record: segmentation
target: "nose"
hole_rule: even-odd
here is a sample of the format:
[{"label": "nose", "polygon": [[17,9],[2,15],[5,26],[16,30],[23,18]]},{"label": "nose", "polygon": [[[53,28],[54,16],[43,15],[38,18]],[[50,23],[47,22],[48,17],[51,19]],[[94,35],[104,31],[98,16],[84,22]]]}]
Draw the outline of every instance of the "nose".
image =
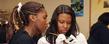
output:
[{"label": "nose", "polygon": [[67,28],[67,23],[64,23],[64,28]]},{"label": "nose", "polygon": [[45,23],[46,29],[49,27],[49,23],[47,22]]}]

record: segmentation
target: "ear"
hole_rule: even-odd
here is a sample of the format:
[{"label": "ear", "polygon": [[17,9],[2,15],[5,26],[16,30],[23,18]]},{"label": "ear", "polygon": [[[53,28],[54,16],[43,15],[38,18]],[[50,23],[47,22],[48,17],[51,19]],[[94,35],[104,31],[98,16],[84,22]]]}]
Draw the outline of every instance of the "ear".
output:
[{"label": "ear", "polygon": [[33,20],[33,22],[37,20],[37,17],[34,15],[30,15],[29,17],[32,22]]}]

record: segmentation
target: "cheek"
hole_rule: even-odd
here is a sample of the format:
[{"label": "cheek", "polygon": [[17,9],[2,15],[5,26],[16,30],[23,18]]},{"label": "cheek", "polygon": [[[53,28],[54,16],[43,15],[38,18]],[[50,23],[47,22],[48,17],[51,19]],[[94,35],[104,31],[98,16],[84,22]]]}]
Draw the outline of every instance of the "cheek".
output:
[{"label": "cheek", "polygon": [[61,31],[63,27],[63,24],[59,23],[58,24],[58,31]]},{"label": "cheek", "polygon": [[71,25],[69,24],[67,28],[67,30],[69,30]]},{"label": "cheek", "polygon": [[46,27],[46,21],[44,19],[40,19],[39,22],[39,27],[42,29],[40,30],[44,30]]},{"label": "cheek", "polygon": [[45,20],[43,19],[40,20],[41,26],[44,26],[45,24]]},{"label": "cheek", "polygon": [[59,29],[62,28],[62,24],[60,23],[58,23],[58,27]]},{"label": "cheek", "polygon": [[40,23],[42,23],[41,20],[42,19],[37,19],[35,23],[35,26],[39,29],[40,29],[42,24]]},{"label": "cheek", "polygon": [[40,28],[42,28],[43,24],[42,20],[40,18],[38,22]]}]

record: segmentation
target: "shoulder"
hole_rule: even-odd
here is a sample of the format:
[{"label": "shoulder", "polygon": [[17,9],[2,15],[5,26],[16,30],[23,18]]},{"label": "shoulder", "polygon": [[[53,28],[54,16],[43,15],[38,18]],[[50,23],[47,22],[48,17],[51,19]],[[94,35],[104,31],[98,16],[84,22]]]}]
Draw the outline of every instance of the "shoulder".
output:
[{"label": "shoulder", "polygon": [[75,37],[78,39],[84,40],[85,39],[86,40],[85,36],[80,32],[81,33],[77,33],[79,34]]},{"label": "shoulder", "polygon": [[42,37],[37,41],[46,41],[46,37],[44,36]]},{"label": "shoulder", "polygon": [[26,40],[24,41],[30,40],[31,37],[28,35],[28,33],[22,30],[18,32],[18,34],[17,32],[15,36],[16,40],[22,41],[20,40]]},{"label": "shoulder", "polygon": [[33,43],[29,36],[28,36],[25,34],[21,32],[19,32],[15,34],[10,42],[12,44],[29,44]]},{"label": "shoulder", "polygon": [[38,44],[49,44],[46,39],[46,36],[41,37],[38,41]]},{"label": "shoulder", "polygon": [[79,32],[81,33],[78,33],[77,37],[86,37],[82,34],[84,33]]},{"label": "shoulder", "polygon": [[79,34],[78,32],[78,35],[76,37],[77,40],[81,43],[87,44],[87,40],[85,36],[80,32]]},{"label": "shoulder", "polygon": [[95,23],[91,28],[91,30],[97,31],[100,30],[105,29],[107,27],[103,24],[99,23]]}]

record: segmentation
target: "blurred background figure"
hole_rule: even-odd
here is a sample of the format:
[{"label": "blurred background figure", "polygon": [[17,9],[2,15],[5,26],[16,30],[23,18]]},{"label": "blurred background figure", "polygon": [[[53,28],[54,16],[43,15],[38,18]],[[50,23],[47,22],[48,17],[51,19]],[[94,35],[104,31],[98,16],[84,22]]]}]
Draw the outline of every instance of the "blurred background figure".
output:
[{"label": "blurred background figure", "polygon": [[109,37],[108,39],[109,35],[109,26],[108,28],[109,22],[109,12],[107,12],[103,13],[103,14],[99,16],[98,21],[94,24],[92,26],[90,31],[90,35],[88,39],[88,44],[109,44]]},{"label": "blurred background figure", "polygon": [[6,43],[6,29],[7,31],[9,24],[8,26],[8,21],[2,21],[4,20],[0,21],[0,43]]}]

